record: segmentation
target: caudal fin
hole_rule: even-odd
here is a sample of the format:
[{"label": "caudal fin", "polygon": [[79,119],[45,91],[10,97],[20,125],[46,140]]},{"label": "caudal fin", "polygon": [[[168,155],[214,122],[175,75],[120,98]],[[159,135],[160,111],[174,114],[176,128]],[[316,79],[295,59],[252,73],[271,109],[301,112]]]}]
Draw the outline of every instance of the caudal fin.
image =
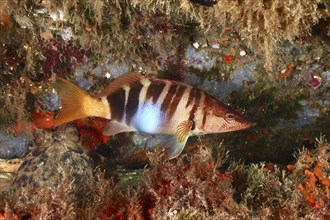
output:
[{"label": "caudal fin", "polygon": [[81,89],[72,83],[62,78],[57,78],[55,87],[58,95],[59,95],[61,102],[61,108],[59,113],[57,117],[54,122],[54,127],[77,119],[93,116],[105,117],[106,113],[105,107],[101,100],[90,95],[85,91]]}]

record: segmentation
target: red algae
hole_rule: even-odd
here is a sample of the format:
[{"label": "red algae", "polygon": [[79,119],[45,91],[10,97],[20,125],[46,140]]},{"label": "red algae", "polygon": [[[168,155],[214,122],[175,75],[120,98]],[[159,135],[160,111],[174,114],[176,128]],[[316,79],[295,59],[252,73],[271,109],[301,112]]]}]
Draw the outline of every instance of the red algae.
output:
[{"label": "red algae", "polygon": [[313,208],[313,212],[318,213],[318,212],[322,213],[326,216],[326,207],[329,202],[329,197],[328,192],[330,188],[329,179],[324,175],[330,171],[329,156],[327,150],[329,146],[321,138],[318,144],[318,148],[313,151],[304,150],[298,158],[297,165],[299,168],[294,169],[293,174],[298,177],[302,176],[304,177],[303,181],[299,181],[296,186],[307,203]]},{"label": "red algae", "polygon": [[26,132],[29,133],[35,132],[36,129],[49,129],[53,127],[54,123],[54,112],[46,112],[36,111],[32,113],[33,120],[32,121],[23,119],[19,120],[16,120],[16,121],[15,125],[11,128],[12,132],[16,135]]},{"label": "red algae", "polygon": [[95,149],[96,146],[101,144],[105,144],[111,138],[108,136],[102,134],[104,127],[108,124],[109,120],[102,118],[95,117],[93,118],[87,118],[75,120],[74,122],[76,125],[79,133],[80,133],[83,145],[84,146],[88,148]]},{"label": "red algae", "polygon": [[225,64],[231,64],[233,60],[233,56],[229,55],[227,55],[223,57],[223,62],[224,60]]},{"label": "red algae", "polygon": [[32,113],[34,119],[33,126],[36,128],[45,129],[49,129],[53,127],[54,125],[54,112],[41,112],[37,111]]},{"label": "red algae", "polygon": [[283,68],[282,72],[278,75],[277,74],[277,78],[286,78],[291,75],[293,68],[294,70],[295,65],[292,63],[288,65],[287,66],[284,70]]},{"label": "red algae", "polygon": [[11,212],[1,212],[0,210],[0,220],[17,220],[19,219],[18,215],[15,214]]},{"label": "red algae", "polygon": [[8,15],[3,15],[1,16],[0,17],[0,24],[1,26],[5,26],[9,24],[10,20],[10,16]]},{"label": "red algae", "polygon": [[316,164],[313,169],[313,171],[311,171],[307,169],[303,170],[306,177],[305,182],[301,183],[300,182],[297,186],[303,195],[305,199],[314,209],[318,209],[324,207],[327,201],[326,190],[324,189],[324,191],[320,191],[319,188],[330,188],[329,181],[329,180],[324,177],[323,172],[323,168],[318,161]]},{"label": "red algae", "polygon": [[49,75],[39,76],[35,79],[38,80],[42,79],[42,81],[50,78],[51,71],[62,77],[66,76],[68,73],[72,72],[74,68],[83,63],[85,56],[88,56],[89,52],[77,46],[73,46],[72,44],[65,42],[61,40],[53,40],[48,41],[41,49],[43,54],[44,54],[45,58],[42,65],[45,73]]}]

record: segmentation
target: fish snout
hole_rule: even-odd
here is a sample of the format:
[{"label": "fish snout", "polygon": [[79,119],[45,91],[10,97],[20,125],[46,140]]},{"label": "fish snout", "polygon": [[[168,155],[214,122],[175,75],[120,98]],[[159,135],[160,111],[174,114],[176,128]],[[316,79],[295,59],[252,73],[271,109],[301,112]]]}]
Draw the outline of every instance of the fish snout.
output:
[{"label": "fish snout", "polygon": [[253,125],[253,123],[249,122],[246,123],[242,125],[242,129],[246,129],[252,127]]}]

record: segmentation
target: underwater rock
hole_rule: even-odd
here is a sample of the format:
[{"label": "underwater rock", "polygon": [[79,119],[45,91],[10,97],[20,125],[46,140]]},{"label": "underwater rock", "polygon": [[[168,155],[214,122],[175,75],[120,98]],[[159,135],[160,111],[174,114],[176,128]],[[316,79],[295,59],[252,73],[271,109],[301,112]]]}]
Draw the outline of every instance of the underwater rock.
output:
[{"label": "underwater rock", "polygon": [[[123,63],[118,64],[111,61],[112,60],[110,57],[110,61],[106,64],[102,64],[95,67],[96,68],[91,68],[87,65],[76,69],[74,74],[76,83],[75,84],[79,87],[85,90],[89,90],[94,86],[93,77],[95,77],[98,79],[113,79],[118,77],[130,71],[130,67],[129,64]],[[86,79],[86,75],[88,76]]]},{"label": "underwater rock", "polygon": [[247,81],[251,82],[254,81],[254,77],[251,72],[253,71],[256,65],[257,64],[253,63],[251,64],[246,66],[235,71],[230,75],[230,79],[228,81],[220,82],[212,80],[206,80],[202,83],[200,78],[198,76],[194,75],[189,75],[185,78],[184,82],[191,85],[196,85],[199,89],[207,91],[210,94],[221,100],[228,96],[231,92],[235,91],[239,91],[242,87],[243,85],[243,81]]},{"label": "underwater rock", "polygon": [[43,95],[43,102],[44,108],[48,111],[52,112],[58,110],[60,106],[59,98],[57,94],[54,92],[49,92]]},{"label": "underwater rock", "polygon": [[93,86],[94,86],[94,84],[91,77],[87,78],[89,79],[84,78],[84,74],[86,71],[85,67],[80,69],[76,70],[74,74],[75,78],[75,83],[78,87],[87,91]]},{"label": "underwater rock", "polygon": [[113,62],[111,56],[109,59],[110,61],[106,64],[99,65],[92,70],[90,71],[99,78],[116,78],[121,75],[126,73],[129,72],[130,69],[129,64],[125,63],[117,63]]},{"label": "underwater rock", "polygon": [[93,85],[94,87],[94,83],[93,83],[91,78],[87,79],[86,79],[82,77],[77,77],[76,80],[76,85],[81,88],[85,90],[89,90]]},{"label": "underwater rock", "polygon": [[127,73],[128,71],[129,73],[129,65],[125,64],[126,63],[121,64],[117,64],[112,62],[106,65],[107,69],[109,72],[111,76],[111,78],[116,78],[123,74]]},{"label": "underwater rock", "polygon": [[92,160],[82,149],[77,143],[78,137],[76,129],[72,127],[66,127],[65,131],[56,131],[55,133],[47,132],[41,132],[37,138],[34,150],[29,154],[16,173],[12,183],[10,192],[15,206],[23,208],[25,204],[33,203],[36,204],[45,202],[44,193],[50,193],[52,197],[57,193],[64,193],[63,201],[69,204],[75,203],[81,206],[92,198],[90,190],[95,180],[93,173],[94,165]]},{"label": "underwater rock", "polygon": [[67,27],[63,29],[61,33],[61,36],[64,41],[68,41],[72,39],[74,37],[73,32],[71,27]]},{"label": "underwater rock", "polygon": [[5,159],[9,159],[23,157],[28,151],[29,139],[27,135],[25,134],[21,135],[17,137],[12,136],[2,133],[0,133],[0,158]]},{"label": "underwater rock", "polygon": [[212,68],[216,61],[216,57],[211,57],[213,58],[208,57],[206,51],[202,50],[196,50],[193,46],[189,45],[185,52],[185,58],[186,64],[187,66],[191,66],[198,69],[202,70],[206,70],[208,71]]},{"label": "underwater rock", "polygon": [[302,126],[310,124],[314,124],[316,120],[317,117],[320,116],[320,110],[317,108],[313,108],[309,105],[308,105],[307,101],[303,100],[302,99],[299,103],[304,106],[302,110],[298,112],[299,119],[295,122],[298,126]]},{"label": "underwater rock", "polygon": [[306,125],[310,125],[315,123],[316,122],[316,118],[320,116],[320,109],[311,107],[306,100],[302,100],[298,102],[302,105],[302,109],[298,111],[297,112],[298,117],[296,120],[290,121],[284,119],[280,119],[280,123],[275,127],[281,129],[286,128],[297,128],[302,127]]},{"label": "underwater rock", "polygon": [[321,75],[326,79],[324,80],[328,83],[330,83],[330,71],[324,71],[326,72],[322,72]]},{"label": "underwater rock", "polygon": [[168,135],[160,135],[148,134],[140,132],[135,132],[132,136],[132,141],[135,146],[141,146],[149,148],[154,148],[158,146],[165,141],[165,139],[169,137]]}]

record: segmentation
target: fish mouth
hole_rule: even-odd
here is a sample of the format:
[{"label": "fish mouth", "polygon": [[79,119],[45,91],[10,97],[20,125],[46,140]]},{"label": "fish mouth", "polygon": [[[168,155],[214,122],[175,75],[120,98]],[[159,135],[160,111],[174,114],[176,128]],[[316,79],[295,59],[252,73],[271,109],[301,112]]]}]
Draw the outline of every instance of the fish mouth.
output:
[{"label": "fish mouth", "polygon": [[236,130],[241,130],[249,128],[252,126],[252,123],[246,123],[242,124],[240,126],[236,127],[235,131]]},{"label": "fish mouth", "polygon": [[242,124],[242,129],[246,129],[251,127],[252,125],[252,123],[248,123],[243,125]]},{"label": "fish mouth", "polygon": [[228,132],[235,131],[243,130],[251,127],[253,125],[250,123],[245,123],[247,124],[242,124],[238,126],[237,125],[229,128],[228,127],[226,131],[222,131],[224,132]]}]

